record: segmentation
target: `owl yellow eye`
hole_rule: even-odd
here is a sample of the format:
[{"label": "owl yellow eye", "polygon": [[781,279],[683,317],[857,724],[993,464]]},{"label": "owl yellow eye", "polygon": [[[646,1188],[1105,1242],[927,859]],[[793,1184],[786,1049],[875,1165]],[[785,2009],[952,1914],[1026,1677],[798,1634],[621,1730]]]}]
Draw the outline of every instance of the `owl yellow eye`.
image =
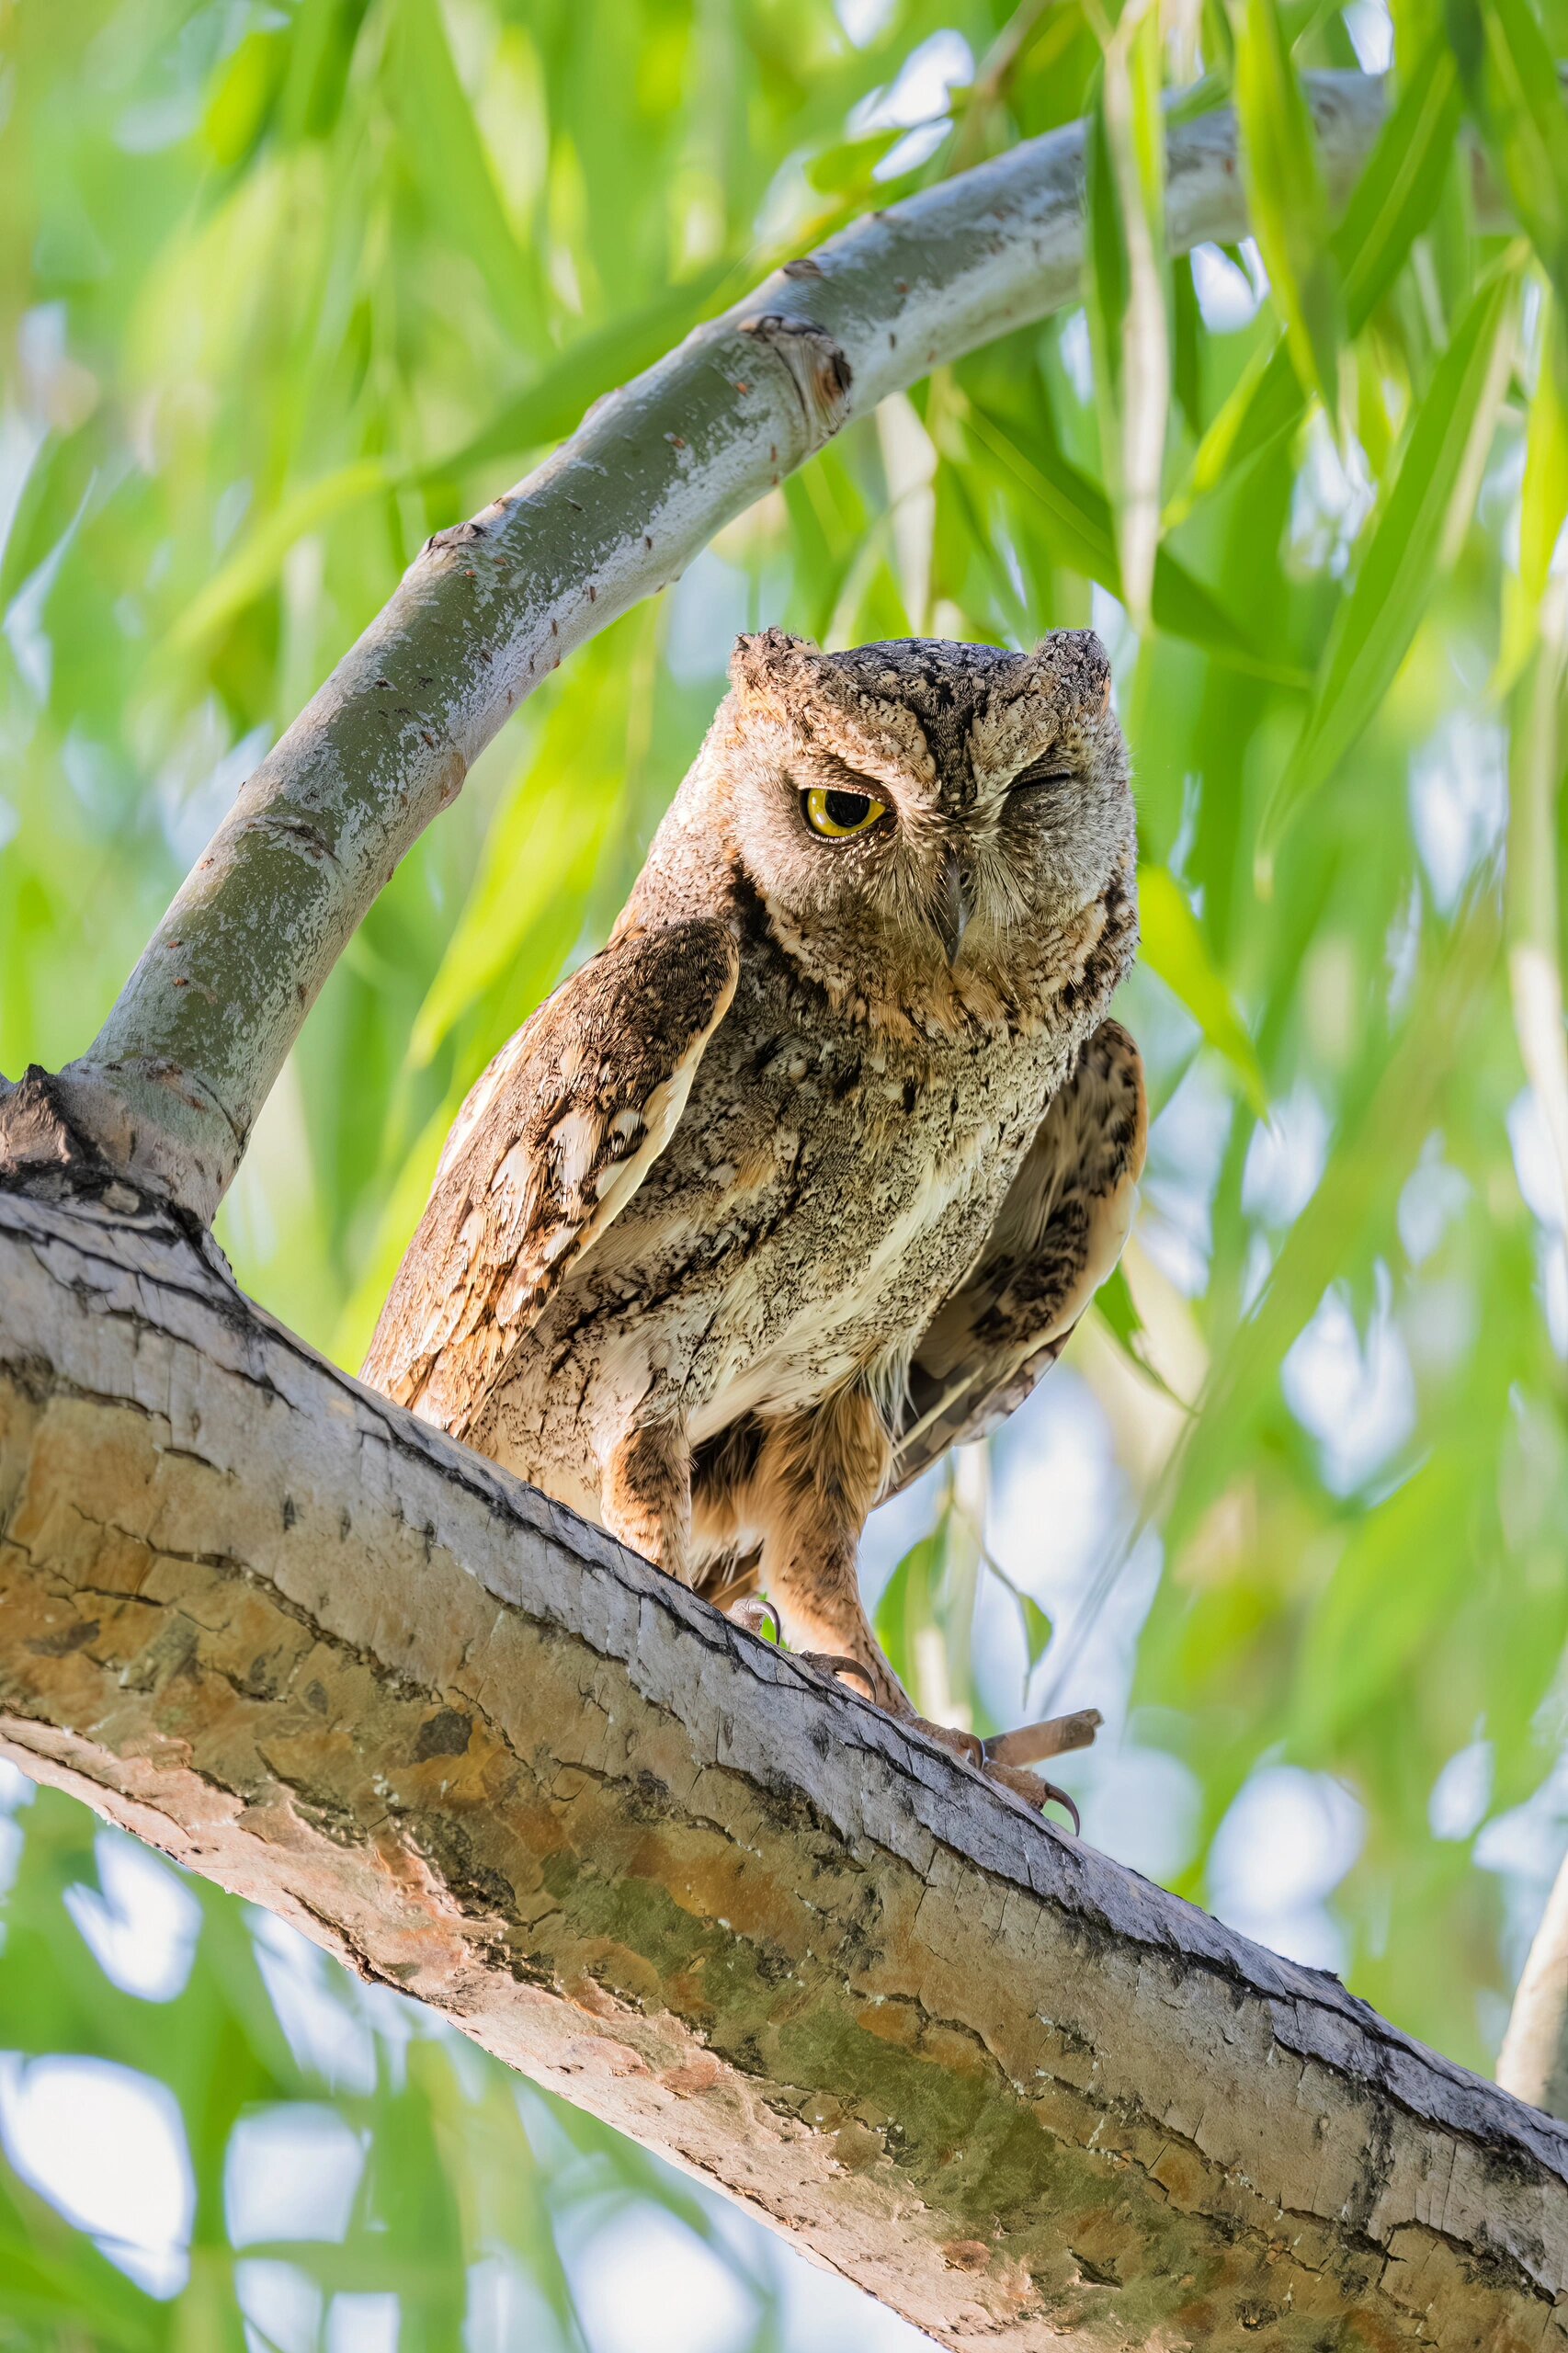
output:
[{"label": "owl yellow eye", "polygon": [[826,839],[845,839],[868,833],[887,813],[887,803],[866,792],[837,789],[812,788],[802,794],[802,803],[807,823],[815,833]]}]

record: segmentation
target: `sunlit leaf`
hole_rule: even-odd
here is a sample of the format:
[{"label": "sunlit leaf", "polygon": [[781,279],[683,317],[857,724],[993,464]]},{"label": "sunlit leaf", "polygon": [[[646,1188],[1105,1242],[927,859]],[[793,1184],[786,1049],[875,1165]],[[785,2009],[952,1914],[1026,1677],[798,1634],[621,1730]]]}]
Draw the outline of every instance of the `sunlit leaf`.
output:
[{"label": "sunlit leaf", "polygon": [[1236,0],[1237,44],[1234,91],[1254,231],[1285,322],[1288,347],[1300,381],[1321,399],[1331,420],[1337,422],[1340,404],[1341,352],[1345,331],[1342,290],[1329,240],[1327,210],[1309,112],[1292,65],[1277,0]]},{"label": "sunlit leaf", "polygon": [[1141,868],[1139,880],[1141,957],[1187,1008],[1210,1044],[1221,1054],[1238,1078],[1252,1108],[1261,1117],[1267,1116],[1268,1096],[1255,1047],[1224,980],[1213,962],[1201,927],[1183,890],[1167,870],[1145,861]]},{"label": "sunlit leaf", "polygon": [[1556,61],[1540,25],[1525,0],[1446,0],[1450,35],[1470,100],[1517,217],[1528,232],[1562,301],[1568,302],[1568,123]]},{"label": "sunlit leaf", "polygon": [[1501,693],[1517,679],[1529,657],[1534,643],[1550,572],[1568,513],[1568,334],[1561,303],[1550,296],[1544,304],[1540,322],[1539,374],[1528,414],[1525,468],[1520,499],[1518,563],[1506,586],[1504,638],[1494,686]]},{"label": "sunlit leaf", "polygon": [[1516,273],[1500,269],[1478,293],[1440,362],[1411,426],[1388,495],[1369,525],[1351,594],[1340,608],[1324,658],[1321,682],[1294,754],[1270,804],[1261,831],[1262,855],[1268,857],[1291,815],[1332,774],[1358,739],[1392,684],[1471,513],[1511,360]]}]

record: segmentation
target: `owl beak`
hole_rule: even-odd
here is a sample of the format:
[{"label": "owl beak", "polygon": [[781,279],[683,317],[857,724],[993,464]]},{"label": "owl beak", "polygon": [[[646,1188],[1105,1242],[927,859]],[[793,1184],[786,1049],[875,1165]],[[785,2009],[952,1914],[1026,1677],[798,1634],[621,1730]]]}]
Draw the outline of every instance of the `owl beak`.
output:
[{"label": "owl beak", "polygon": [[950,967],[956,964],[973,910],[971,882],[956,849],[950,847],[944,853],[933,919]]}]

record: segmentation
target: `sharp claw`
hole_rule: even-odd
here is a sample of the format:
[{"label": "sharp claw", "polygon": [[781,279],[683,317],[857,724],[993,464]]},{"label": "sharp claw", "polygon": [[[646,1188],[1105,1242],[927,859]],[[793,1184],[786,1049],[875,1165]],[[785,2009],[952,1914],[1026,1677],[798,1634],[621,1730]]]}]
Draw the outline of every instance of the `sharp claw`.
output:
[{"label": "sharp claw", "polygon": [[723,1614],[750,1632],[761,1636],[767,1622],[771,1622],[771,1640],[777,1644],[782,1641],[781,1626],[776,1608],[766,1597],[753,1595],[742,1597],[727,1608]]},{"label": "sharp claw", "polygon": [[1103,1721],[1100,1711],[1092,1708],[1021,1727],[985,1741],[983,1753],[988,1761],[1023,1768],[1091,1745]]},{"label": "sharp claw", "polygon": [[1042,1793],[1040,1802],[1042,1813],[1046,1804],[1053,1802],[1064,1808],[1071,1817],[1074,1836],[1082,1836],[1080,1812],[1070,1793],[1037,1776],[1040,1780]]},{"label": "sharp claw", "polygon": [[872,1677],[869,1670],[853,1659],[836,1654],[803,1653],[793,1653],[800,1663],[817,1672],[833,1677],[847,1675],[856,1677],[864,1684],[868,1697],[875,1703],[877,1697]]}]

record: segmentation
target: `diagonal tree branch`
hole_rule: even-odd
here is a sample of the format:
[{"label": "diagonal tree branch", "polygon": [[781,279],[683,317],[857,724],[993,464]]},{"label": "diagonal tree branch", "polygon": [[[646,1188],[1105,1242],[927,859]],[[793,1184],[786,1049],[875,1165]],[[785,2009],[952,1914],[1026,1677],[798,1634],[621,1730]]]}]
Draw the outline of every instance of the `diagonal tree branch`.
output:
[{"label": "diagonal tree branch", "polygon": [[954,1758],[744,1631],[562,1510],[336,1372],[236,1296],[210,1243],[119,1180],[82,1174],[0,1198],[0,1751],[205,1874],[277,1911],[367,1974],[429,2002],[490,2050],[691,2169],[952,2347],[1562,2347],[1568,2335],[1568,2130],[1405,2040],[1326,1975],[1275,1958],[1048,1825]]},{"label": "diagonal tree branch", "polygon": [[[846,422],[942,364],[1077,298],[1082,249],[1083,126],[1075,123],[874,215],[782,271],[625,389],[598,404],[572,441],[478,517],[429,541],[386,608],[247,783],[153,938],[95,1044],[63,1076],[74,1117],[115,1162],[209,1222],[241,1159],[252,1125],[312,1001],[364,913],[424,828],[459,793],[470,765],[518,704],[564,655],[642,598],[673,581],[721,527],[804,460]],[[1245,233],[1233,115],[1222,108],[1179,126],[1169,136],[1167,231],[1173,251]],[[1385,103],[1380,77],[1323,73],[1308,78],[1324,176],[1336,201],[1346,194],[1374,142]]]},{"label": "diagonal tree branch", "polygon": [[[719,526],[890,390],[1074,297],[1080,269],[1082,131],[1072,128],[877,216],[771,282],[592,415],[576,438],[511,495],[429,545],[390,605],[244,790],[87,1055],[59,1079],[0,1087],[0,1751],[448,2015],[491,2049],[726,2188],[802,2245],[955,2346],[1448,2347],[1562,2347],[1568,2330],[1568,2131],[1407,2041],[1328,1978],[1277,1960],[1046,1826],[962,1765],[749,1636],[551,1504],[339,1375],[238,1296],[204,1230],[303,1015],[364,910],[509,711],[571,647],[676,574]],[[1168,231],[1176,249],[1244,230],[1232,120],[1217,112],[1171,134]],[[1361,76],[1316,76],[1310,88],[1330,192],[1342,198],[1377,133],[1382,86]]]}]

